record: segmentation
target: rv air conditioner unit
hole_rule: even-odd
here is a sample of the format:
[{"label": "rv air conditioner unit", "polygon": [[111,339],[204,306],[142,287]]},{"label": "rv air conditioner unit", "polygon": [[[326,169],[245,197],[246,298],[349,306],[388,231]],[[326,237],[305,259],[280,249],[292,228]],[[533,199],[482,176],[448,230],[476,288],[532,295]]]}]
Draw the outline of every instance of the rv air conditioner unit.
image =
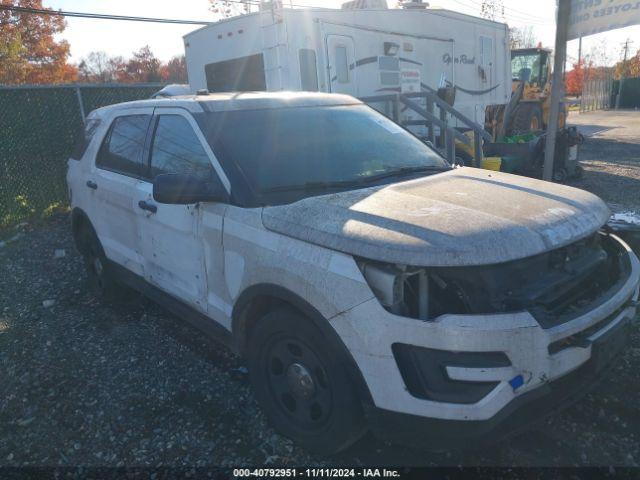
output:
[{"label": "rv air conditioner unit", "polygon": [[418,9],[423,10],[428,8],[429,4],[424,2],[422,1],[424,0],[405,0],[400,3],[401,8],[406,9]]},{"label": "rv air conditioner unit", "polygon": [[368,9],[388,9],[388,6],[386,0],[353,0],[343,4],[341,9],[345,10]]}]

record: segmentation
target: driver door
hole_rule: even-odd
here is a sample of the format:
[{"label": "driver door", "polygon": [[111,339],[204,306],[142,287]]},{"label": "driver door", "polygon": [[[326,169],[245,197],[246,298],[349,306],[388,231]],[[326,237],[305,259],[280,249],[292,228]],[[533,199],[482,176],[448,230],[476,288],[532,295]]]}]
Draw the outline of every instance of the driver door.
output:
[{"label": "driver door", "polygon": [[145,264],[145,279],[151,284],[203,312],[207,311],[207,281],[204,243],[199,231],[201,209],[199,204],[183,205],[158,204],[153,198],[153,180],[158,174],[190,173],[209,179],[216,175],[211,162],[211,155],[197,124],[187,111],[177,108],[155,108],[153,119],[146,178],[138,183],[135,203],[140,225],[140,241]]}]

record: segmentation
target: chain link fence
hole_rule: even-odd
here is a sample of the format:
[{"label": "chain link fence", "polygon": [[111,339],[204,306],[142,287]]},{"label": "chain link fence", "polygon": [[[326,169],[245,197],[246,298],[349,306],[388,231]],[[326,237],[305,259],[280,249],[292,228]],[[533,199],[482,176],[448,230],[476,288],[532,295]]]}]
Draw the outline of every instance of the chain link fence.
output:
[{"label": "chain link fence", "polygon": [[65,180],[67,161],[76,139],[82,128],[84,116],[96,108],[117,103],[148,98],[164,86],[159,84],[138,85],[96,85],[0,87],[0,230],[37,215],[42,215],[55,208],[65,206],[67,202],[66,184]]}]

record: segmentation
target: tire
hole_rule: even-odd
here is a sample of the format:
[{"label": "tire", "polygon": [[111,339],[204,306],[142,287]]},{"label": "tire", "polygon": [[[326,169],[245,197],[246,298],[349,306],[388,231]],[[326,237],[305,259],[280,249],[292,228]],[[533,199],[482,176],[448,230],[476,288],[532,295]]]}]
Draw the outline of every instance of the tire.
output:
[{"label": "tire", "polygon": [[474,167],[474,157],[472,156],[468,153],[460,150],[456,152],[456,164],[462,166]]},{"label": "tire", "polygon": [[540,103],[520,103],[516,108],[513,114],[511,128],[511,134],[523,134],[541,130],[544,128],[542,116],[542,109]]},{"label": "tire", "polygon": [[247,359],[250,379],[258,401],[274,428],[282,434],[290,438],[311,452],[322,455],[329,455],[342,451],[360,439],[366,431],[363,412],[352,382],[341,363],[336,348],[332,348],[328,340],[310,320],[293,309],[285,307],[270,313],[260,319],[251,334],[247,346]]},{"label": "tire", "polygon": [[89,285],[91,290],[100,298],[107,301],[112,302],[121,300],[127,296],[127,292],[125,288],[118,283],[113,276],[111,271],[102,246],[93,228],[89,225],[84,224],[81,228],[78,239],[79,243],[78,247],[83,257]]},{"label": "tire", "polygon": [[562,168],[560,168],[553,173],[553,180],[558,183],[561,183],[567,180],[568,176],[566,169]]}]

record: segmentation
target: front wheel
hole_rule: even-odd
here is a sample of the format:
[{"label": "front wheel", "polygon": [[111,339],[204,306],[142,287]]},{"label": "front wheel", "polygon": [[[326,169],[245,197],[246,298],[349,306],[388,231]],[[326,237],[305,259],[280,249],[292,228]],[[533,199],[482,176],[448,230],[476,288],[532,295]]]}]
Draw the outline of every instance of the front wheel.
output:
[{"label": "front wheel", "polygon": [[268,314],[260,320],[249,338],[247,357],[251,380],[257,399],[273,426],[280,432],[314,453],[326,455],[339,452],[357,441],[366,432],[362,408],[349,378],[336,353],[328,341],[309,319],[290,308],[284,308]]}]

